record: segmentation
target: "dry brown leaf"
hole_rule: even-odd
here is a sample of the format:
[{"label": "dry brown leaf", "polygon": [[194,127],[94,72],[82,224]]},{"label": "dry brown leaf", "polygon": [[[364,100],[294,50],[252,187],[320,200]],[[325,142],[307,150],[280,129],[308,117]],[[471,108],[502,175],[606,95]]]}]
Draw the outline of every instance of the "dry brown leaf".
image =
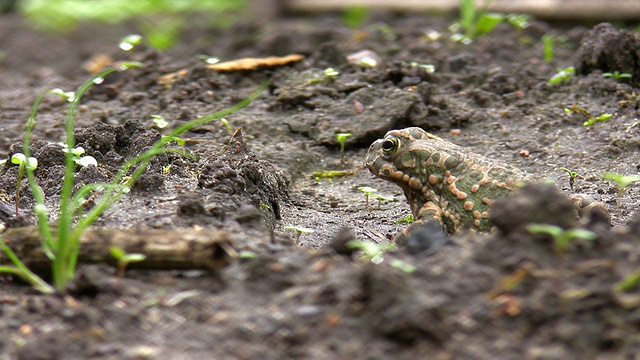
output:
[{"label": "dry brown leaf", "polygon": [[263,58],[245,58],[209,65],[208,64],[207,68],[221,72],[248,71],[256,70],[260,68],[281,66],[286,65],[300,61],[304,59],[304,56],[299,54],[291,54],[281,57],[274,56]]},{"label": "dry brown leaf", "polygon": [[180,78],[184,77],[187,73],[188,71],[184,69],[172,73],[166,74],[160,77],[158,81],[158,84],[167,88],[170,88],[173,84],[176,81]]},{"label": "dry brown leaf", "polygon": [[113,65],[114,61],[109,55],[105,54],[97,54],[92,57],[88,60],[82,65],[83,69],[88,73],[92,74],[96,74],[108,67]]}]

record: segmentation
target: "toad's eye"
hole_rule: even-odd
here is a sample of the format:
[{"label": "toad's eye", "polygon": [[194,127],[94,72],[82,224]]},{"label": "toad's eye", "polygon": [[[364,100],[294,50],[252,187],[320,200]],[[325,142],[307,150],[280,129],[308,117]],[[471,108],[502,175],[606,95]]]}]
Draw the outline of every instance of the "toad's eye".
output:
[{"label": "toad's eye", "polygon": [[398,138],[394,136],[390,136],[386,138],[385,138],[382,144],[382,150],[384,155],[387,156],[393,155],[399,148],[400,143]]}]

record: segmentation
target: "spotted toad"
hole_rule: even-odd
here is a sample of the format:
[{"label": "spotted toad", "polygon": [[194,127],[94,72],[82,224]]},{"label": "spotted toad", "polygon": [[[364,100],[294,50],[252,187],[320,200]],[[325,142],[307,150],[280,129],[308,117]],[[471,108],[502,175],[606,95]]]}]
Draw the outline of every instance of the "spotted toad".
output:
[{"label": "spotted toad", "polygon": [[454,233],[463,228],[468,228],[483,232],[491,231],[493,225],[489,220],[488,210],[496,199],[505,196],[523,182],[530,181],[531,177],[513,166],[472,153],[458,146],[416,127],[411,127],[406,129],[389,131],[384,138],[376,141],[369,148],[366,159],[366,165],[373,174],[383,179],[398,184],[403,190],[417,224],[435,219],[447,233]]},{"label": "spotted toad", "polygon": [[[401,235],[406,238],[411,230],[427,222],[435,220],[446,232],[451,234],[465,228],[481,232],[487,232],[493,230],[488,211],[496,199],[504,197],[520,185],[533,180],[531,176],[512,166],[474,153],[429,133],[417,127],[411,127],[406,129],[389,131],[384,138],[376,141],[370,146],[366,158],[366,165],[373,174],[383,179],[397,184],[403,189],[415,220]],[[599,218],[610,224],[610,218],[603,203],[597,202],[585,195],[576,194],[571,197],[578,217],[584,217],[588,214],[600,213]]]}]

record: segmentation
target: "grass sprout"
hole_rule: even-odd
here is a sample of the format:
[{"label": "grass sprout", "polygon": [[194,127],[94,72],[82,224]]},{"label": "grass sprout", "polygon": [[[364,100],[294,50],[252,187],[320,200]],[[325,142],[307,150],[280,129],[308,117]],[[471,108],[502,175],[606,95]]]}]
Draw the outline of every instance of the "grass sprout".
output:
[{"label": "grass sprout", "polygon": [[32,157],[27,158],[24,154],[20,153],[14,153],[11,158],[11,163],[15,164],[19,166],[17,181],[16,185],[15,200],[15,217],[19,216],[19,204],[21,183],[24,175],[25,169],[32,171],[36,169],[38,163],[36,158]]},{"label": "grass sprout", "polygon": [[547,83],[550,84],[556,84],[562,82],[571,78],[574,73],[575,75],[575,68],[573,67],[569,67],[562,69],[558,69],[558,72],[551,77],[548,81]]},{"label": "grass sprout", "polygon": [[613,115],[609,113],[605,113],[598,116],[590,118],[587,121],[583,122],[583,126],[586,127],[592,126],[597,123],[602,122],[608,122],[608,121]]},{"label": "grass sprout", "polygon": [[355,240],[347,242],[347,247],[353,249],[360,250],[364,253],[362,258],[375,264],[381,263],[384,259],[384,254],[388,251],[394,251],[397,249],[397,245],[393,243],[385,243],[379,244],[369,241],[364,241]]},{"label": "grass sprout", "polygon": [[601,175],[602,179],[614,181],[616,183],[619,193],[623,193],[626,187],[636,182],[640,182],[640,175],[624,175],[614,172],[606,172]]},{"label": "grass sprout", "polygon": [[146,259],[146,257],[144,254],[134,253],[130,254],[126,253],[123,249],[116,247],[111,247],[109,250],[111,255],[117,260],[117,276],[124,279],[126,269],[130,263],[140,262]]}]

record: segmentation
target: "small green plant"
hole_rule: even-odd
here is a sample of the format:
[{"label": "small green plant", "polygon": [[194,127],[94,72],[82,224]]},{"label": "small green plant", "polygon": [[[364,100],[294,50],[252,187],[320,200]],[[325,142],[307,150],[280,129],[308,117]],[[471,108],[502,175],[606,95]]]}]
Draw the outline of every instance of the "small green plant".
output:
[{"label": "small green plant", "polygon": [[396,224],[410,224],[414,222],[414,218],[413,215],[408,215],[406,216],[401,218],[395,221]]},{"label": "small green plant", "polygon": [[59,88],[56,88],[49,91],[50,94],[58,95],[64,100],[68,102],[73,102],[75,99],[75,92],[71,91],[65,91]]},{"label": "small green plant", "polygon": [[119,48],[125,51],[129,51],[133,49],[138,45],[142,43],[142,36],[141,36],[137,34],[131,34],[126,36],[121,39],[119,44]]},{"label": "small green plant", "polygon": [[548,81],[548,84],[555,84],[570,79],[575,72],[575,68],[573,67],[568,67],[564,69],[558,69],[558,72],[551,77]]},{"label": "small green plant", "polygon": [[340,72],[331,67],[329,67],[325,69],[324,68],[323,72],[325,76],[329,78],[333,78],[337,77],[340,73]]},{"label": "small green plant", "polygon": [[215,64],[219,62],[220,62],[220,58],[216,57],[212,57],[207,55],[199,55],[198,58],[206,63],[206,64],[211,65]]},{"label": "small green plant", "polygon": [[81,156],[85,153],[85,149],[82,147],[76,147],[72,149],[67,148],[65,143],[62,143],[63,147],[63,152],[67,153],[71,153],[73,162],[83,167],[89,166],[90,165],[97,166],[97,161],[94,157],[90,156]]},{"label": "small green plant", "polygon": [[466,44],[470,43],[475,39],[483,35],[491,33],[499,24],[505,21],[517,29],[523,29],[529,26],[529,19],[528,15],[522,14],[502,14],[486,12],[491,0],[486,1],[481,9],[477,9],[474,0],[460,0],[460,20],[450,26],[449,30],[453,32],[452,40]]},{"label": "small green plant", "polygon": [[140,262],[146,259],[146,255],[137,253],[127,254],[123,249],[116,247],[110,247],[109,251],[112,256],[117,259],[117,276],[124,279],[126,269],[130,263]]},{"label": "small green plant", "polygon": [[507,22],[515,28],[518,29],[525,29],[529,27],[530,16],[527,14],[507,14],[506,17]]},{"label": "small green plant", "polygon": [[364,241],[355,240],[347,242],[347,247],[357,250],[361,250],[363,253],[363,258],[367,261],[377,264],[381,263],[384,259],[384,255],[386,251],[394,251],[397,249],[397,245],[394,243],[383,243],[379,244],[368,241]]},{"label": "small green plant", "polygon": [[582,123],[584,127],[588,127],[593,125],[599,122],[608,122],[608,121],[612,116],[613,115],[609,113],[605,113],[598,116],[590,118],[586,121]]},{"label": "small green plant", "polygon": [[19,204],[21,183],[24,175],[25,169],[33,171],[37,168],[38,161],[35,157],[27,157],[21,153],[14,153],[11,158],[11,163],[19,166],[16,186],[15,199],[15,216],[18,217],[19,215]]},{"label": "small green plant", "polygon": [[237,258],[242,259],[252,259],[257,257],[257,255],[255,252],[251,251],[244,250],[238,252]]},{"label": "small green plant", "polygon": [[395,259],[391,261],[391,266],[399,269],[406,273],[412,273],[416,271],[416,267],[401,260]]},{"label": "small green plant", "polygon": [[365,199],[366,209],[370,210],[369,205],[369,199],[372,195],[373,194],[377,192],[378,190],[374,188],[366,186],[362,186],[364,187],[358,187],[357,189],[365,194]]},{"label": "small green plant", "polygon": [[611,78],[615,80],[616,81],[620,81],[624,79],[630,79],[632,78],[632,74],[628,73],[622,73],[618,71],[613,71],[615,72],[606,72],[601,75],[606,78]]},{"label": "small green plant", "polygon": [[545,234],[549,235],[553,238],[554,248],[559,255],[563,255],[572,239],[579,238],[589,240],[593,240],[597,238],[597,235],[591,231],[584,229],[568,229],[566,230],[556,225],[544,224],[532,224],[526,229],[533,234]]},{"label": "small green plant", "polygon": [[555,54],[554,53],[554,45],[555,39],[553,36],[549,35],[543,35],[541,38],[541,42],[543,46],[543,60],[547,63],[551,62],[553,59]]},{"label": "small green plant", "polygon": [[[174,129],[167,137],[163,137],[143,153],[131,159],[124,164],[109,183],[89,184],[81,187],[74,195],[73,191],[74,185],[75,156],[70,150],[66,153],[65,170],[61,188],[57,218],[55,225],[50,224],[49,213],[44,200],[44,192],[37,183],[32,169],[25,167],[35,204],[33,210],[37,217],[43,253],[52,261],[53,288],[28,269],[5,243],[0,237],[0,244],[14,266],[0,266],[0,271],[14,274],[20,276],[40,291],[50,293],[64,288],[75,274],[81,236],[85,230],[113,204],[126,194],[134,183],[145,171],[149,163],[155,156],[168,153],[174,153],[187,157],[194,157],[189,153],[177,148],[165,147],[172,139],[194,128],[230,114],[247,105],[265,89],[268,82],[266,81],[247,98],[234,106],[188,122]],[[67,149],[75,149],[74,124],[75,114],[82,95],[94,84],[102,82],[104,77],[120,69],[136,65],[136,63],[122,63],[116,68],[106,69],[81,85],[69,106],[65,126]],[[25,131],[23,152],[26,159],[30,156],[30,139],[34,127],[38,107],[45,92],[41,92],[32,109]],[[85,213],[82,212],[87,195],[97,190],[102,190],[102,194],[93,207]]]},{"label": "small green plant", "polygon": [[231,126],[226,118],[221,118],[220,121],[227,130],[231,133],[232,133],[236,130],[232,127],[234,126]]},{"label": "small green plant", "polygon": [[179,146],[183,146],[186,144],[186,140],[179,137],[178,136],[162,135],[161,137],[163,141],[166,141],[167,143],[174,142]]},{"label": "small green plant", "polygon": [[640,270],[636,270],[627,276],[622,280],[615,285],[615,290],[619,292],[629,292],[637,288],[640,281]]},{"label": "small green plant", "polygon": [[296,244],[299,244],[299,240],[301,235],[304,234],[310,234],[314,232],[314,230],[312,229],[296,226],[286,226],[285,225],[284,230],[291,230],[295,231],[296,235],[296,239],[295,240]]},{"label": "small green plant", "polygon": [[347,27],[352,28],[357,28],[362,26],[365,22],[369,16],[370,12],[368,7],[355,5],[356,6],[348,6],[345,10],[342,16],[342,21]]},{"label": "small green plant", "polygon": [[155,125],[158,129],[163,129],[167,127],[168,125],[168,123],[163,116],[159,115],[152,115],[150,116]]},{"label": "small green plant", "polygon": [[356,169],[354,170],[320,170],[312,172],[312,175],[316,181],[320,181],[320,179],[325,178],[331,179],[335,177],[340,177],[353,175],[360,169]]},{"label": "small green plant", "polygon": [[435,66],[432,64],[424,64],[413,61],[408,64],[413,68],[417,67],[423,69],[424,69],[425,72],[430,73],[434,73],[436,70]]},{"label": "small green plant", "polygon": [[341,162],[340,160],[341,165],[344,165],[344,153],[345,143],[347,138],[352,136],[352,134],[350,133],[338,133],[337,135],[336,133],[336,138],[340,146],[341,158]]},{"label": "small green plant", "polygon": [[564,168],[560,168],[560,170],[567,172],[570,178],[569,181],[571,191],[572,190],[573,190],[574,183],[576,178],[585,178],[576,172],[563,167]]},{"label": "small green plant", "polygon": [[391,197],[386,197],[379,194],[374,194],[373,197],[378,200],[378,210],[380,210],[383,201],[389,202],[393,202],[395,199]]},{"label": "small green plant", "polygon": [[601,175],[601,177],[606,180],[610,180],[615,182],[617,186],[618,192],[622,194],[627,186],[631,184],[636,182],[640,182],[640,175],[624,175],[614,172],[606,172]]}]

